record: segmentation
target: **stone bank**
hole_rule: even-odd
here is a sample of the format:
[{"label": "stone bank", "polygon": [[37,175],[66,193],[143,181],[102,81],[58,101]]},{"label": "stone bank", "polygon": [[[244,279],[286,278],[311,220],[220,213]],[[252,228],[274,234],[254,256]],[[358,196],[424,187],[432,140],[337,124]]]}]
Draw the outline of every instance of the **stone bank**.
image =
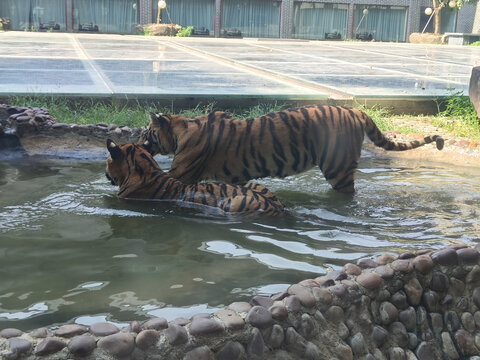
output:
[{"label": "stone bank", "polygon": [[235,302],[213,314],[198,314],[189,319],[181,318],[168,322],[163,318],[154,318],[144,322],[134,320],[122,330],[109,323],[96,323],[89,326],[70,324],[24,332],[14,328],[0,329],[0,355],[5,359],[208,359],[228,360],[249,359],[362,359],[366,360],[385,359],[393,360],[480,359],[480,246],[455,245],[436,251],[426,249],[398,255],[384,254],[377,257],[361,259],[356,264],[348,263],[341,269],[313,279],[307,279],[292,285],[284,292],[269,296],[254,296],[247,302]]}]

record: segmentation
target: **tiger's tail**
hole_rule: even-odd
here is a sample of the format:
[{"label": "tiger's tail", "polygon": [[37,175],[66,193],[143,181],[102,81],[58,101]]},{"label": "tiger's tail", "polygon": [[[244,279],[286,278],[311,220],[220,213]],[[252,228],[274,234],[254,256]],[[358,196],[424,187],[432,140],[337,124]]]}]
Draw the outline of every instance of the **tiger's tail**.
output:
[{"label": "tiger's tail", "polygon": [[438,150],[442,150],[444,146],[444,140],[441,136],[437,135],[432,135],[424,137],[424,139],[420,140],[416,140],[404,143],[393,141],[384,136],[373,121],[367,114],[362,114],[365,122],[365,131],[370,140],[377,146],[389,151],[401,151],[413,149],[417,148],[430,143],[435,142]]}]

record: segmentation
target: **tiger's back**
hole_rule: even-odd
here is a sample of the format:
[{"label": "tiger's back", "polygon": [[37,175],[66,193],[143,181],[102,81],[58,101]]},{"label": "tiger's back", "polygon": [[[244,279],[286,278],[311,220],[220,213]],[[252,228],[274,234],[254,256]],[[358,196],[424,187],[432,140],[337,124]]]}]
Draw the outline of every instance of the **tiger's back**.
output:
[{"label": "tiger's back", "polygon": [[152,154],[159,153],[165,154],[174,153],[170,174],[186,183],[192,183],[200,180],[211,179],[235,183],[244,183],[252,179],[271,176],[284,177],[305,171],[317,165],[334,189],[347,192],[354,191],[354,174],[358,164],[365,133],[375,144],[388,150],[405,150],[412,149],[437,140],[437,148],[443,146],[441,139],[434,136],[427,137],[422,141],[399,143],[386,139],[368,115],[359,110],[338,106],[307,106],[298,108],[281,111],[243,120],[234,119],[221,112],[212,113],[205,117],[191,120],[176,116],[152,115],[148,129],[142,135],[140,141],[148,141]]},{"label": "tiger's back", "polygon": [[276,196],[261,184],[249,183],[244,186],[227,184],[203,183],[186,185],[162,171],[152,157],[143,147],[133,144],[117,145],[109,139],[106,146],[111,155],[107,160],[106,176],[112,183],[120,187],[118,194],[119,198],[132,199],[161,200],[171,200],[190,203],[218,208],[226,213],[239,213],[244,214],[251,213],[275,216],[285,215],[286,211]]}]

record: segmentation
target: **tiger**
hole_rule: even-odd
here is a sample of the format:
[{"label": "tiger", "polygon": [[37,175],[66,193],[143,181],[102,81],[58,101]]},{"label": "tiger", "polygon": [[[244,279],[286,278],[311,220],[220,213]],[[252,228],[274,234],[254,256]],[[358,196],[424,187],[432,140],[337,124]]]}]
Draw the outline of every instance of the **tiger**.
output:
[{"label": "tiger", "polygon": [[253,118],[235,119],[223,112],[215,112],[192,120],[178,115],[150,114],[150,123],[142,131],[138,142],[144,144],[152,155],[161,154],[174,154],[169,174],[185,183],[192,183],[208,179],[213,180],[241,184],[253,179],[268,177],[283,177],[300,173],[318,165],[329,184],[337,191],[349,193],[354,193],[354,176],[358,165],[365,132],[375,145],[389,151],[401,151],[413,149],[435,141],[438,150],[443,149],[444,141],[439,135],[427,136],[420,140],[403,143],[393,141],[384,136],[370,117],[364,112],[358,109],[340,106],[322,105],[311,105],[274,112]]},{"label": "tiger", "polygon": [[249,183],[244,186],[221,183],[211,183],[185,184],[162,171],[150,153],[142,146],[134,144],[117,145],[112,139],[107,139],[107,149],[109,153],[107,160],[105,175],[112,185],[119,186],[118,198],[127,199],[162,200],[172,200],[204,206],[219,208],[223,213],[260,214],[272,216],[278,216],[287,215],[288,212],[272,192],[262,185],[255,183]]}]

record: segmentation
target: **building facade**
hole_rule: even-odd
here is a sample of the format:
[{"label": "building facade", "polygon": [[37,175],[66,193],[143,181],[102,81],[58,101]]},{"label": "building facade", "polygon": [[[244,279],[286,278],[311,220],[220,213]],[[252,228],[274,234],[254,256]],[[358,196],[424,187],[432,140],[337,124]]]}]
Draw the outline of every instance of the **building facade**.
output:
[{"label": "building facade", "polygon": [[[402,42],[408,41],[409,33],[433,30],[433,19],[425,14],[425,9],[432,6],[431,0],[166,0],[167,7],[160,12],[162,23],[173,23],[185,26],[193,26],[201,34],[215,37],[226,36],[309,39],[353,39]],[[58,31],[75,31],[130,34],[135,33],[138,24],[156,23],[157,17],[157,0],[0,0],[0,18],[9,18],[11,30]],[[479,32],[480,13],[475,5],[466,5],[460,10],[444,8],[441,14],[441,32]]]}]

